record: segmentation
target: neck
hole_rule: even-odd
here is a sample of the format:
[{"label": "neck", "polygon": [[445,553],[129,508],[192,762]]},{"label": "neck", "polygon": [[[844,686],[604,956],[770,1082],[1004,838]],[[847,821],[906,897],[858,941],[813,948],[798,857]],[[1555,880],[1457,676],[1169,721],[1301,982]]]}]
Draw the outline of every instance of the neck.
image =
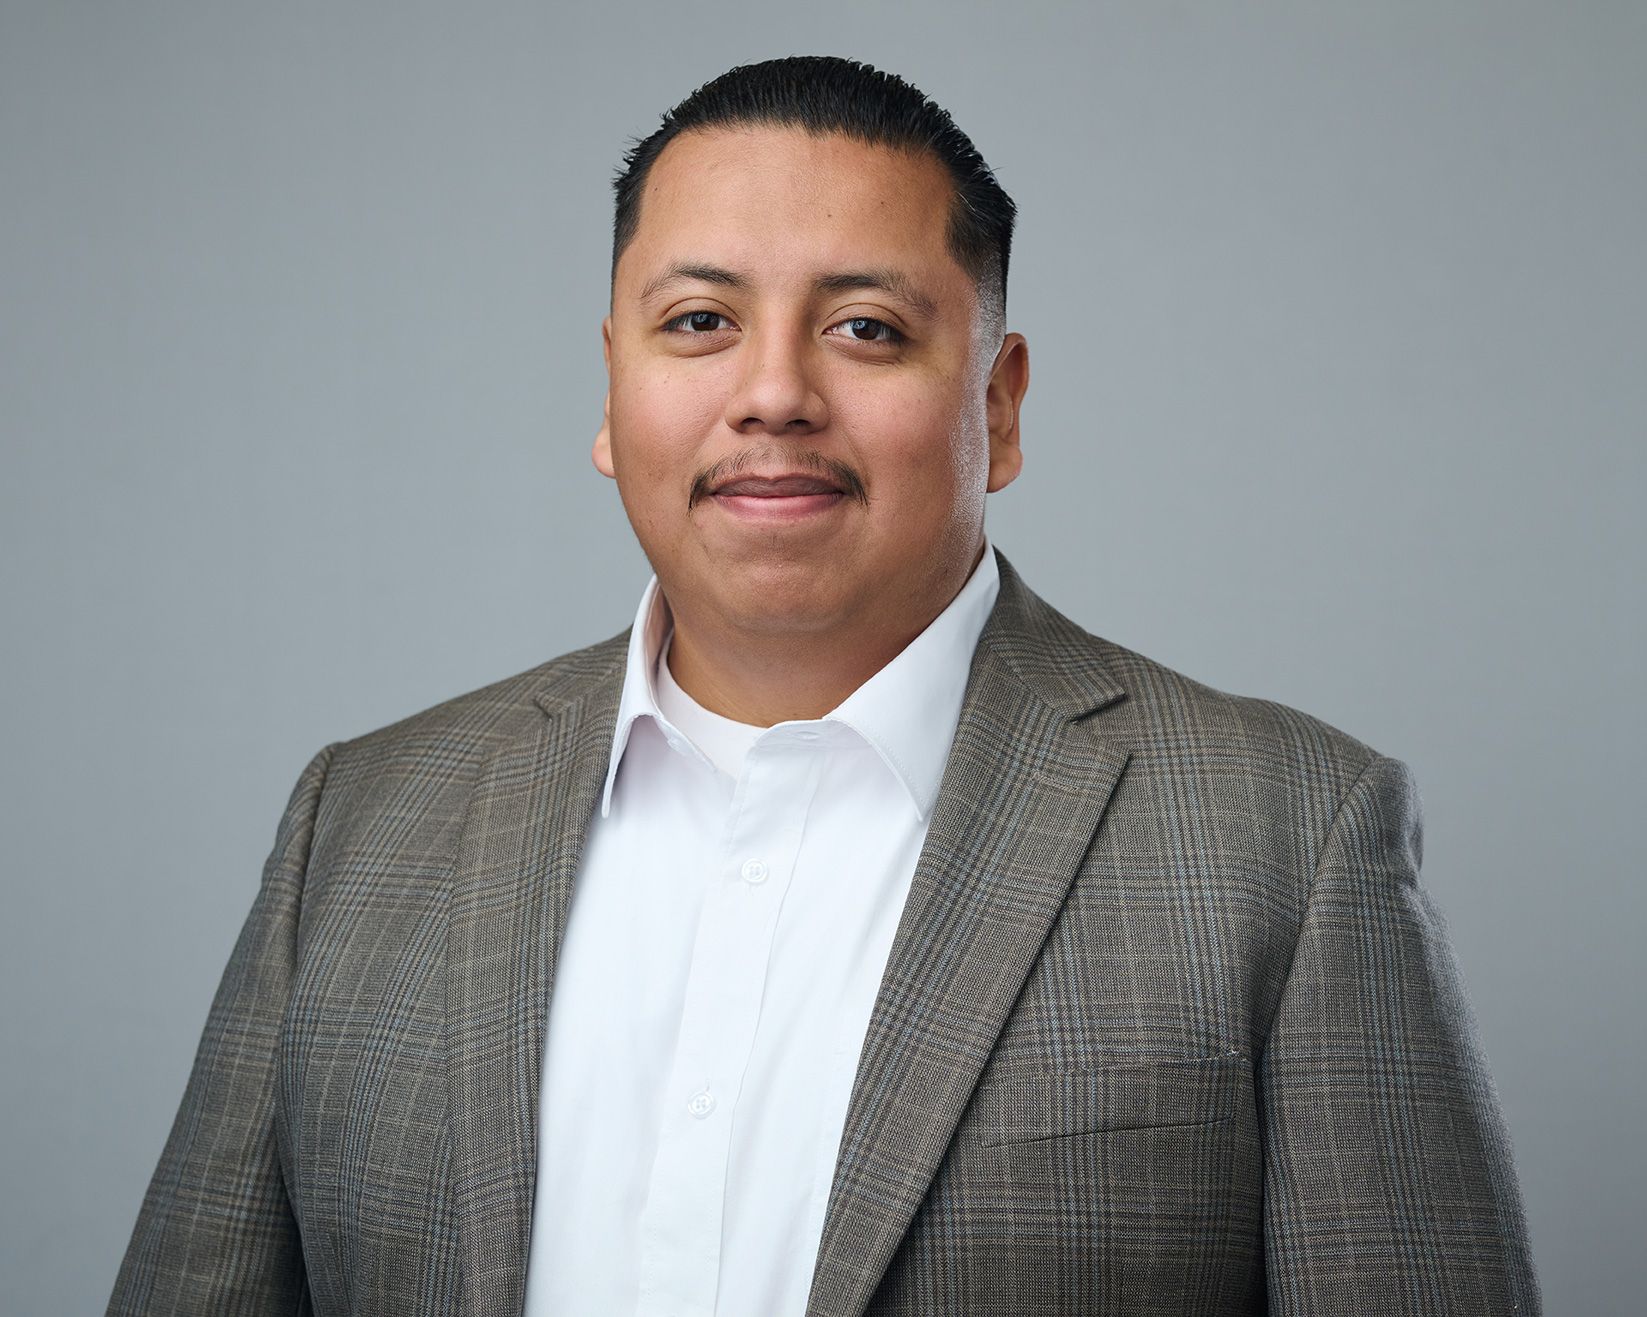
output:
[{"label": "neck", "polygon": [[667,653],[668,670],[681,689],[703,708],[738,722],[767,728],[781,722],[815,720],[829,713],[890,662],[944,610],[963,587],[978,562],[975,558],[966,572],[933,607],[897,610],[897,616],[823,635],[812,633],[754,634],[715,620],[674,612],[674,634]]}]

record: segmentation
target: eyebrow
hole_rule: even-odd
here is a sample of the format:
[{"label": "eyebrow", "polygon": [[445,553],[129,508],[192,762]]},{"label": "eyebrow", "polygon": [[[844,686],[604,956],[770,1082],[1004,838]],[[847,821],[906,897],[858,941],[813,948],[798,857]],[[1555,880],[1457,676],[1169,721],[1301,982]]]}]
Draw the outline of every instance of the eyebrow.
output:
[{"label": "eyebrow", "polygon": [[[820,293],[838,293],[862,290],[873,290],[889,293],[903,302],[918,315],[929,320],[937,317],[937,305],[903,273],[889,267],[875,267],[822,275],[813,281],[813,291]],[[696,281],[746,292],[751,286],[751,280],[745,275],[719,267],[699,264],[679,263],[669,267],[649,281],[641,291],[641,301],[647,301],[680,283]]]},{"label": "eyebrow", "polygon": [[718,267],[694,264],[675,264],[650,280],[641,291],[641,301],[648,301],[660,293],[681,283],[697,281],[744,290],[749,286],[749,281],[743,276]]},{"label": "eyebrow", "polygon": [[937,305],[900,271],[884,267],[820,276],[814,283],[815,291],[826,293],[839,293],[863,289],[887,292],[907,305],[920,316],[929,320],[937,317]]}]

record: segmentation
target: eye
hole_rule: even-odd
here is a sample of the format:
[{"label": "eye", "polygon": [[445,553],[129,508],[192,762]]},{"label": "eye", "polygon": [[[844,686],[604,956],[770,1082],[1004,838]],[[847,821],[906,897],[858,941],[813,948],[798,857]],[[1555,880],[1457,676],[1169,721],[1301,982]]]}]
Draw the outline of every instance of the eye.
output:
[{"label": "eye", "polygon": [[904,341],[904,335],[888,323],[869,317],[853,317],[831,326],[828,332],[839,330],[846,336],[861,342],[899,343]]},{"label": "eye", "polygon": [[664,330],[691,334],[712,332],[730,327],[730,322],[727,317],[716,312],[699,310],[683,313],[664,323]]}]

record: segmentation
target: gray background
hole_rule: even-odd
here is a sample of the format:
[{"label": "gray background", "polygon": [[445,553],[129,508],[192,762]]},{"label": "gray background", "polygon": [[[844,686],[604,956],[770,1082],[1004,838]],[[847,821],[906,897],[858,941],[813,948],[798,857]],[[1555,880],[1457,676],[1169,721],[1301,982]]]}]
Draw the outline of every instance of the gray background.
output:
[{"label": "gray background", "polygon": [[586,456],[600,412],[610,176],[625,144],[692,87],[736,62],[794,52],[848,53],[903,73],[951,109],[1021,206],[1009,318],[1033,349],[1023,478],[990,504],[991,533],[1039,592],[1091,629],[1214,685],[1303,707],[1414,766],[1424,795],[1427,883],[1449,918],[1517,1150],[1536,1255],[1552,1314],[1638,1312],[1644,1190],[1640,853],[1643,630],[1647,8],[1641,5],[885,4],[543,5],[5,3],[0,13],[0,392],[4,736],[0,1228],[6,1312],[99,1312],[175,1109],[210,999],[297,772],[314,750],[621,629],[647,576],[614,492]]}]

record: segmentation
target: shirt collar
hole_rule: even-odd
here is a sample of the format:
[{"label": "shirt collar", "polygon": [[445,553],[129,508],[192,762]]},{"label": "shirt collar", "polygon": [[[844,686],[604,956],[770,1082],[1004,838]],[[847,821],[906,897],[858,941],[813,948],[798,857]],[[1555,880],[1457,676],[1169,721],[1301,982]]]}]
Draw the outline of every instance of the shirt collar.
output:
[{"label": "shirt collar", "polygon": [[[992,545],[986,536],[978,565],[951,603],[904,649],[823,719],[850,727],[870,745],[905,788],[920,819],[924,821],[934,805],[960,713],[974,650],[999,591],[999,573]],[[636,718],[650,715],[671,738],[679,736],[658,707],[655,677],[657,659],[672,630],[672,617],[654,574],[643,592],[630,637],[624,681],[601,803],[601,817],[609,817],[616,776]]]},{"label": "shirt collar", "polygon": [[934,805],[959,718],[974,650],[998,594],[999,574],[992,546],[986,537],[981,558],[965,585],[941,614],[897,655],[825,718],[852,727],[873,747],[906,789],[922,822]]},{"label": "shirt collar", "polygon": [[672,618],[654,574],[643,592],[629,640],[624,681],[601,803],[601,817],[609,817],[615,780],[635,719],[650,715],[662,727],[668,725],[658,705],[655,682],[656,662],[665,641],[672,631]]}]

